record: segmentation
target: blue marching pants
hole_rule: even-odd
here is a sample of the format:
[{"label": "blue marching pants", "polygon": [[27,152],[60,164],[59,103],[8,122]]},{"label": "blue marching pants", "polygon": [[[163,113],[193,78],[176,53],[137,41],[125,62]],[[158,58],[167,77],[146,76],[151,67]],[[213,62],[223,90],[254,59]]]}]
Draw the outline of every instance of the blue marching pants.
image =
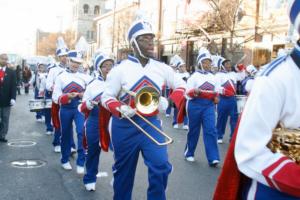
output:
[{"label": "blue marching pants", "polygon": [[99,145],[99,127],[98,122],[99,124],[98,117],[99,108],[95,108],[90,112],[89,116],[86,121],[86,133],[88,149],[87,153],[86,162],[85,167],[86,165],[86,173],[84,176],[83,180],[84,184],[93,183],[95,183],[97,178],[96,176],[98,172],[99,159],[100,155],[101,149]]},{"label": "blue marching pants", "polygon": [[61,162],[63,164],[69,161],[69,158],[71,154],[71,150],[73,134],[73,126],[72,124],[74,119],[77,135],[77,146],[78,144],[77,153],[78,154],[77,161],[77,165],[80,166],[84,166],[85,158],[85,151],[84,151],[82,142],[83,140],[83,134],[84,116],[76,109],[78,108],[66,108],[62,106],[59,111],[60,117],[61,133],[61,151],[62,155]]},{"label": "blue marching pants", "polygon": [[[166,200],[165,190],[167,186],[168,176],[172,169],[172,165],[168,162],[167,147],[165,146],[159,146],[154,143],[126,119],[120,119],[116,117],[112,117],[111,126],[111,138],[114,154],[115,162],[113,166],[114,182],[113,186],[114,190],[114,200],[130,200],[131,198],[136,168],[140,152],[141,152],[144,159],[144,163],[148,168],[148,179],[149,185],[147,193],[147,200]],[[137,116],[131,118],[155,138],[159,141],[164,141],[164,138],[155,130]],[[161,121],[155,116],[151,117],[146,118],[153,123],[157,127],[161,128]]]},{"label": "blue marching pants", "polygon": [[[255,183],[253,180],[249,179],[245,185],[242,192],[242,200],[246,200],[250,198],[247,197],[250,196],[254,197],[254,200],[270,200],[268,199],[277,200],[299,200],[299,198],[291,196],[291,195],[281,192],[280,191],[267,186],[255,181]],[[251,188],[251,187],[255,187],[256,188]]]},{"label": "blue marching pants", "polygon": [[[45,108],[44,111],[45,119],[46,131],[51,131],[51,132],[53,131],[53,127],[51,123],[51,108]],[[46,89],[45,94],[45,99],[51,100],[52,96],[52,92],[51,91],[47,91]]]},{"label": "blue marching pants", "polygon": [[54,131],[53,142],[52,141],[53,146],[60,146],[60,142],[61,144],[60,140],[61,134],[61,130],[60,129],[56,129],[55,127]]},{"label": "blue marching pants", "polygon": [[228,116],[230,116],[230,126],[231,130],[230,137],[231,138],[237,123],[238,114],[237,111],[237,105],[236,98],[235,96],[229,97],[220,96],[220,100],[218,105],[217,108],[218,115],[217,118],[217,125],[218,139],[222,139],[225,133]]},{"label": "blue marching pants", "polygon": [[193,156],[194,158],[194,153],[197,145],[200,133],[201,125],[203,126],[203,137],[205,148],[206,155],[209,165],[215,160],[220,160],[217,142],[217,135],[215,125],[215,119],[214,104],[211,100],[196,98],[198,99],[192,99],[187,102],[187,114],[189,122],[189,130],[187,136],[187,142],[185,150],[185,157]]},{"label": "blue marching pants", "polygon": [[50,131],[51,132],[53,131],[53,127],[51,123],[51,109],[46,108],[45,110],[44,108],[44,112],[45,118],[46,131]]},{"label": "blue marching pants", "polygon": [[[39,95],[39,91],[38,88],[35,87],[34,90],[34,99],[42,99],[42,97],[37,96]],[[43,114],[43,110],[41,111],[37,111],[36,114],[36,119],[41,119]]]},{"label": "blue marching pants", "polygon": [[[175,106],[174,108],[173,122],[172,125],[173,125],[177,124],[177,120],[178,110]],[[186,116],[184,116],[184,123],[183,121],[184,125],[188,125],[188,117]]]}]

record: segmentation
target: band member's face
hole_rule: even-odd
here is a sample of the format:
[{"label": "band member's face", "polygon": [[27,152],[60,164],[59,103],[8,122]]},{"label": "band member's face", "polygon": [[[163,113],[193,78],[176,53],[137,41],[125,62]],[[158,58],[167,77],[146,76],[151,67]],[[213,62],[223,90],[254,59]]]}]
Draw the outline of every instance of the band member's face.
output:
[{"label": "band member's face", "polygon": [[[136,40],[143,55],[147,57],[152,58],[154,57],[154,35],[150,34],[146,34],[144,35],[138,36]],[[136,48],[135,51],[137,51]]]},{"label": "band member's face", "polygon": [[0,66],[2,67],[7,66],[8,62],[8,56],[5,54],[1,54],[0,57]]},{"label": "band member's face", "polygon": [[186,72],[186,64],[184,64],[179,67],[179,72],[182,73]]},{"label": "band member's face", "polygon": [[201,61],[203,70],[208,71],[212,70],[211,69],[211,64],[213,62],[209,59],[205,59]]},{"label": "band member's face", "polygon": [[226,61],[224,64],[225,70],[229,72],[230,71],[232,71],[232,67],[230,61]]},{"label": "band member's face", "polygon": [[70,70],[75,73],[76,72],[78,72],[79,68],[81,63],[75,62],[71,60],[70,61]]},{"label": "band member's face", "polygon": [[45,70],[45,66],[42,64],[41,63],[38,67],[38,71],[39,73],[43,73],[47,70]]},{"label": "band member's face", "polygon": [[66,64],[68,63],[68,59],[67,55],[62,55],[64,56],[59,56],[59,59],[61,63]]},{"label": "band member's face", "polygon": [[101,70],[104,77],[106,77],[106,76],[112,68],[113,64],[113,62],[109,60],[108,60],[104,62],[103,63],[101,66]]}]

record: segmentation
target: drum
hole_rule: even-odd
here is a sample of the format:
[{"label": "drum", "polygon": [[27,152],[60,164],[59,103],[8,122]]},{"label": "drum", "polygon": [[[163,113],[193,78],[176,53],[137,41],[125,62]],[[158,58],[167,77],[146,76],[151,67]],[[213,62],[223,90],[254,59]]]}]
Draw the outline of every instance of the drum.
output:
[{"label": "drum", "polygon": [[52,105],[52,100],[50,99],[46,99],[45,102],[45,109],[51,109]]},{"label": "drum", "polygon": [[247,98],[247,96],[245,95],[236,95],[237,103],[237,111],[239,114],[243,111]]},{"label": "drum", "polygon": [[29,101],[29,106],[30,112],[36,112],[41,110],[44,109],[45,105],[44,99],[32,99],[30,100]]}]

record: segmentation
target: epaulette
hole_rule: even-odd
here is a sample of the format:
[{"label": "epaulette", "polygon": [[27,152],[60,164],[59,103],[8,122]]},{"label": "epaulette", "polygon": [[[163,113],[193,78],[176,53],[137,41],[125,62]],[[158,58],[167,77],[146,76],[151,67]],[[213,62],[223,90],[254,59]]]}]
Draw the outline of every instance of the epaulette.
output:
[{"label": "epaulette", "polygon": [[258,75],[261,76],[267,76],[280,64],[284,61],[286,60],[287,56],[290,56],[288,55],[284,55],[286,56],[282,56],[277,58],[270,63],[266,65],[262,72]]}]

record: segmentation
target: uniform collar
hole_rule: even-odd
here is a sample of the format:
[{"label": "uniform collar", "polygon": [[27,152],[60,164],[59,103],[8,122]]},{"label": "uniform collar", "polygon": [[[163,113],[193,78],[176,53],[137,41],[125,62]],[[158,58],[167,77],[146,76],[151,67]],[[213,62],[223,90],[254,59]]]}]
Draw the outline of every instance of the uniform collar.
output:
[{"label": "uniform collar", "polygon": [[59,67],[63,68],[67,68],[65,67],[67,66],[61,63],[59,63]]},{"label": "uniform collar", "polygon": [[206,74],[213,73],[211,71],[199,70],[197,70],[197,72],[202,74]]},{"label": "uniform collar", "polygon": [[298,67],[300,70],[300,41],[298,41],[295,46],[293,50],[290,55],[294,62]]},{"label": "uniform collar", "polygon": [[135,57],[131,55],[128,55],[128,60],[129,60],[136,63],[140,63],[140,61]]}]

